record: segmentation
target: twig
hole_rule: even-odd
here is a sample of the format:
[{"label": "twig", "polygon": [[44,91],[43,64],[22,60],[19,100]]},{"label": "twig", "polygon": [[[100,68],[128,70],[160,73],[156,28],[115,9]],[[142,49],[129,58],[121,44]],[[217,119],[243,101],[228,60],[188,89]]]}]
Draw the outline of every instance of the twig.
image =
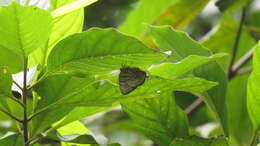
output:
[{"label": "twig", "polygon": [[24,90],[23,89],[14,79],[13,82],[20,90]]},{"label": "twig", "polygon": [[251,49],[243,56],[237,61],[237,63],[232,66],[232,72],[236,73],[237,71],[238,73],[239,69],[251,59],[253,55],[253,48]]},{"label": "twig", "polygon": [[197,99],[190,105],[185,109],[185,114],[186,112],[189,117],[195,110],[196,109],[204,104],[204,102],[199,98]]},{"label": "twig", "polygon": [[242,75],[248,73],[252,71],[252,67],[245,67],[247,68],[240,69],[240,70],[236,72],[236,75]]},{"label": "twig", "polygon": [[16,117],[7,111],[3,109],[0,107],[0,111],[4,113],[11,118],[18,122],[22,123],[24,121],[22,120],[21,120]]},{"label": "twig", "polygon": [[232,67],[234,63],[237,51],[239,44],[240,39],[242,31],[242,27],[244,23],[246,15],[246,8],[244,7],[242,11],[240,22],[238,30],[236,36],[234,43],[234,45],[232,51],[231,58],[228,70],[228,78],[230,79],[234,76],[234,72],[232,71]]}]

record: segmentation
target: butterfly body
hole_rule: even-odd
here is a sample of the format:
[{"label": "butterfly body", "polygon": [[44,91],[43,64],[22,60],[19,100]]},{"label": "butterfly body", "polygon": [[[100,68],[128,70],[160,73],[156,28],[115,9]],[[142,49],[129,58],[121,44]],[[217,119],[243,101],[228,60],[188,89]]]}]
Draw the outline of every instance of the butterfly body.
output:
[{"label": "butterfly body", "polygon": [[125,95],[128,94],[144,83],[147,76],[145,72],[138,68],[137,68],[124,67],[120,69],[119,80],[119,85],[121,93]]}]

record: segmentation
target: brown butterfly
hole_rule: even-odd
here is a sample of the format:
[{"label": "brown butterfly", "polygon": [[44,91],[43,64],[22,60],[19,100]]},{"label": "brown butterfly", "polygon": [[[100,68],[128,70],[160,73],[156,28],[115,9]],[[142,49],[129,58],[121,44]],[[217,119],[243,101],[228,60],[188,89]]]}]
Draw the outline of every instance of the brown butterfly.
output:
[{"label": "brown butterfly", "polygon": [[145,72],[138,68],[136,68],[124,67],[120,69],[119,80],[119,85],[121,93],[125,95],[130,93],[131,92],[139,86],[143,84],[144,83],[147,76]]}]

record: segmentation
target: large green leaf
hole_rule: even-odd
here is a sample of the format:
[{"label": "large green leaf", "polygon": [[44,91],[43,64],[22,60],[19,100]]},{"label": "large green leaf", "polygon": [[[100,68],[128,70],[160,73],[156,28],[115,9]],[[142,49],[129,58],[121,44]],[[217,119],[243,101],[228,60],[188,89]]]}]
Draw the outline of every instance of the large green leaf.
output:
[{"label": "large green leaf", "polygon": [[149,67],[152,64],[157,63],[163,60],[166,56],[161,53],[155,53],[149,48],[148,48],[136,39],[122,34],[114,29],[102,29],[94,28],[85,32],[73,35],[65,39],[56,45],[49,57],[47,66],[48,72],[47,74],[58,74],[62,73],[69,74],[94,75],[107,74],[114,70],[119,69],[124,65],[145,68]]},{"label": "large green leaf", "polygon": [[[238,76],[231,80],[228,85],[227,101],[228,105],[227,108],[228,112],[229,136],[230,144],[236,146],[247,146],[251,144],[251,142],[253,135],[253,127],[248,115],[246,103],[246,99],[247,83],[248,75],[241,75],[243,76]],[[238,122],[233,122],[235,121],[240,121]]]},{"label": "large green leaf", "polygon": [[9,49],[18,54],[28,55],[35,50],[43,45],[46,41],[49,36],[51,30],[52,24],[52,18],[49,12],[45,11],[33,6],[24,7],[15,2],[8,6],[4,6],[0,7],[0,17],[1,21],[0,26],[0,45],[5,48]]},{"label": "large green leaf", "polygon": [[175,3],[179,1],[180,0],[159,0],[161,1],[155,0],[140,0],[138,4],[136,9],[133,10],[129,15],[125,21],[121,26],[119,29],[123,32],[124,32],[131,35],[138,36],[142,36],[144,32],[147,27],[145,24],[152,24],[153,21],[165,10],[170,6]]},{"label": "large green leaf", "polygon": [[[112,103],[121,100],[125,100],[134,98],[149,97],[154,97],[169,90],[173,89],[183,91],[188,91],[194,93],[204,91],[216,85],[216,83],[203,80],[199,78],[176,79],[176,80],[163,79],[159,77],[149,77],[144,85],[140,87],[135,91],[130,94],[126,95],[122,95],[119,90],[118,86],[113,85],[109,83],[102,85],[98,85],[94,84],[93,86],[88,86],[82,89],[83,90],[79,93],[80,94],[76,93],[69,95],[67,95],[63,98],[56,102],[53,106],[58,106],[69,105],[73,106],[75,104],[79,106],[82,105],[94,106],[111,104]],[[109,92],[105,91],[109,90]]]},{"label": "large green leaf", "polygon": [[[155,63],[159,62],[165,58],[165,55],[158,53],[152,53],[152,50],[143,45],[141,42],[131,37],[126,36],[112,29],[98,29],[94,28],[86,32],[74,35],[60,42],[52,52],[48,61],[48,70],[50,74],[63,73],[82,75],[95,75],[109,73],[114,70],[119,69],[125,64],[141,67],[147,67]],[[85,104],[82,100],[82,104],[78,101],[84,99],[83,95],[74,95],[78,92],[74,92],[68,88],[64,88],[65,83],[71,84],[75,87],[85,89],[87,85],[80,83],[86,81],[86,83],[94,81],[91,78],[83,80],[82,78],[75,78],[62,75],[51,77],[39,84],[35,89],[42,98],[36,109],[36,112],[50,104],[57,106],[63,106],[62,109],[55,110],[52,114],[47,112],[40,116],[34,121],[39,121],[39,123],[35,122],[36,127],[42,130],[54,122],[60,119],[74,108],[67,107],[75,102],[74,106],[85,105],[89,105],[93,106],[103,104],[107,104],[98,100],[91,103],[89,98]],[[88,90],[85,91],[85,96],[89,94],[87,91],[92,92],[95,90],[95,86],[90,86]],[[41,118],[46,118],[51,115],[55,115],[53,118],[44,120]],[[72,64],[78,61],[77,68]],[[114,100],[118,100],[114,99],[107,103],[111,104]],[[39,126],[41,122],[43,122],[43,127]],[[95,95],[92,100],[94,100],[97,95]],[[61,97],[66,97],[65,99],[61,99]],[[62,111],[62,114],[56,114]],[[49,87],[53,86],[53,88]]]},{"label": "large green leaf", "polygon": [[[173,56],[174,54],[175,61],[181,60],[181,59],[191,55],[210,56],[211,54],[209,50],[190,38],[188,35],[182,32],[173,30],[170,26],[157,26],[159,27],[152,26],[151,29],[152,35],[159,48],[165,51],[172,51]],[[224,72],[218,64],[214,62],[211,62],[200,67],[194,70],[194,75],[200,77],[204,78],[208,80],[218,82],[219,85],[211,89],[203,94],[202,98],[209,106],[214,113],[217,119],[220,121],[225,134],[227,134],[227,126],[226,107],[225,102],[227,81],[226,76]]]},{"label": "large green leaf", "polygon": [[127,95],[122,95],[120,92],[119,87],[113,84],[107,83],[93,83],[92,85],[88,84],[93,80],[72,77],[68,76],[61,75],[57,76],[52,76],[48,78],[39,84],[37,86],[35,90],[42,97],[42,101],[40,100],[35,112],[43,111],[40,115],[36,116],[33,120],[34,127],[33,128],[33,134],[43,130],[59,120],[72,110],[76,106],[106,106],[110,105],[115,102],[123,100],[129,100],[146,97],[155,97],[159,94],[173,89],[177,90],[194,92],[195,93],[204,91],[216,85],[216,83],[197,78],[190,78],[178,80],[172,80],[164,79],[157,77],[149,77],[144,85],[140,87],[131,93]]},{"label": "large green leaf", "polygon": [[[187,72],[188,72],[197,67],[210,61],[212,61],[216,59],[225,55],[226,54],[217,54],[209,57],[199,56],[192,55],[176,63],[163,63],[155,66],[151,69],[149,70],[149,74],[154,75],[155,75],[166,78],[176,78],[182,75]],[[78,120],[82,118],[98,112],[103,111],[111,107],[77,107],[67,115],[66,114],[66,118],[63,119],[54,125],[56,126],[54,127],[58,127],[73,121]],[[116,81],[112,80],[116,83],[117,79]]]},{"label": "large green leaf", "polygon": [[14,133],[10,133],[6,135],[5,136],[0,138],[0,146],[19,146],[23,145],[23,140],[21,135],[19,134]]},{"label": "large green leaf", "polygon": [[255,133],[256,135],[260,129],[260,90],[260,76],[259,78],[260,72],[260,42],[258,42],[258,44],[256,48],[254,49],[253,64],[253,71],[250,76],[248,80],[247,89],[247,105],[248,111],[250,118],[252,121]]},{"label": "large green leaf", "polygon": [[203,56],[191,55],[178,62],[174,63],[170,62],[163,63],[155,66],[150,70],[149,71],[151,74],[156,75],[167,78],[175,78],[179,77],[184,74],[202,65],[212,61],[216,61],[216,59],[220,58],[226,55],[226,54],[221,53],[223,54],[217,54],[207,57]]},{"label": "large green leaf", "polygon": [[[52,76],[40,83],[35,87],[35,89],[39,96],[42,97],[38,102],[38,103],[35,109],[35,112],[39,111],[47,106],[48,106],[58,101],[65,96],[66,96],[72,93],[77,92],[82,88],[92,83],[94,79],[90,78],[77,78],[70,76],[63,75],[60,75],[56,76]],[[52,112],[46,112],[41,114],[43,115],[38,116],[34,119],[33,120],[33,124],[32,133],[34,134],[38,131],[36,130],[41,130],[49,126],[50,126],[51,123],[55,122],[60,119],[73,109],[73,107],[62,107],[59,109],[57,109]],[[53,118],[48,118],[48,117],[52,117]]]},{"label": "large green leaf", "polygon": [[137,129],[141,131],[147,136],[153,140],[156,144],[165,145],[165,146],[170,144],[173,138],[178,137],[184,137],[189,135],[188,120],[185,113],[179,108],[175,102],[175,99],[171,96],[171,92],[160,95],[155,98],[149,98],[135,101],[130,103],[128,102],[122,104],[124,110],[130,117],[134,125]]},{"label": "large green leaf", "polygon": [[170,25],[176,29],[183,29],[189,24],[191,20],[195,18],[208,3],[211,0],[195,0],[197,1],[191,0],[181,0],[171,6],[164,12],[163,12],[159,18],[156,22],[157,25],[161,25],[165,24]]},{"label": "large green leaf", "polygon": [[[45,45],[30,55],[30,65],[40,64],[45,65],[48,56],[51,50],[59,41],[72,34],[77,33],[82,31],[83,27],[84,14],[83,13],[83,8],[77,10],[65,15],[60,17],[56,17],[53,22],[53,28],[49,38]],[[51,0],[51,10],[54,10],[62,6],[71,2],[76,1],[74,0],[65,0],[67,1],[61,0]]]},{"label": "large green leaf", "polygon": [[[183,91],[188,91],[192,93],[196,93],[204,91],[218,84],[198,78],[190,78],[170,80],[157,77],[150,76],[146,81],[145,85],[140,87],[130,94],[126,95],[122,95],[120,92],[119,87],[113,84],[100,82],[93,82],[93,80],[89,79],[82,80],[82,78],[78,78],[70,77],[65,78],[64,76],[60,75],[60,77],[56,76],[53,76],[44,81],[36,87],[36,91],[41,97],[45,97],[38,105],[38,110],[48,105],[50,107],[61,107],[66,105],[77,106],[82,106],[86,105],[90,106],[109,105],[114,102],[120,100],[124,100],[135,97],[136,98],[140,98],[140,96],[152,97],[165,92],[172,89]],[[54,86],[49,89],[50,85]]]},{"label": "large green leaf", "polygon": [[227,140],[223,137],[222,137],[207,139],[199,138],[201,137],[192,136],[192,137],[181,139],[179,139],[173,140],[170,146],[228,146]]}]

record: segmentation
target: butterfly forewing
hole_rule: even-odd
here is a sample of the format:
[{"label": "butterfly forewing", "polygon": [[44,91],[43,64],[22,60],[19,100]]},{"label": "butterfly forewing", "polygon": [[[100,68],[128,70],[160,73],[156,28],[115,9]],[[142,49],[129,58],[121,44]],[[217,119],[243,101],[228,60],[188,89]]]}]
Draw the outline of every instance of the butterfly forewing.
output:
[{"label": "butterfly forewing", "polygon": [[127,94],[131,92],[139,86],[143,84],[145,80],[146,76],[146,73],[138,68],[136,68],[124,67],[120,69],[119,80],[119,84],[121,93],[123,94]]}]

